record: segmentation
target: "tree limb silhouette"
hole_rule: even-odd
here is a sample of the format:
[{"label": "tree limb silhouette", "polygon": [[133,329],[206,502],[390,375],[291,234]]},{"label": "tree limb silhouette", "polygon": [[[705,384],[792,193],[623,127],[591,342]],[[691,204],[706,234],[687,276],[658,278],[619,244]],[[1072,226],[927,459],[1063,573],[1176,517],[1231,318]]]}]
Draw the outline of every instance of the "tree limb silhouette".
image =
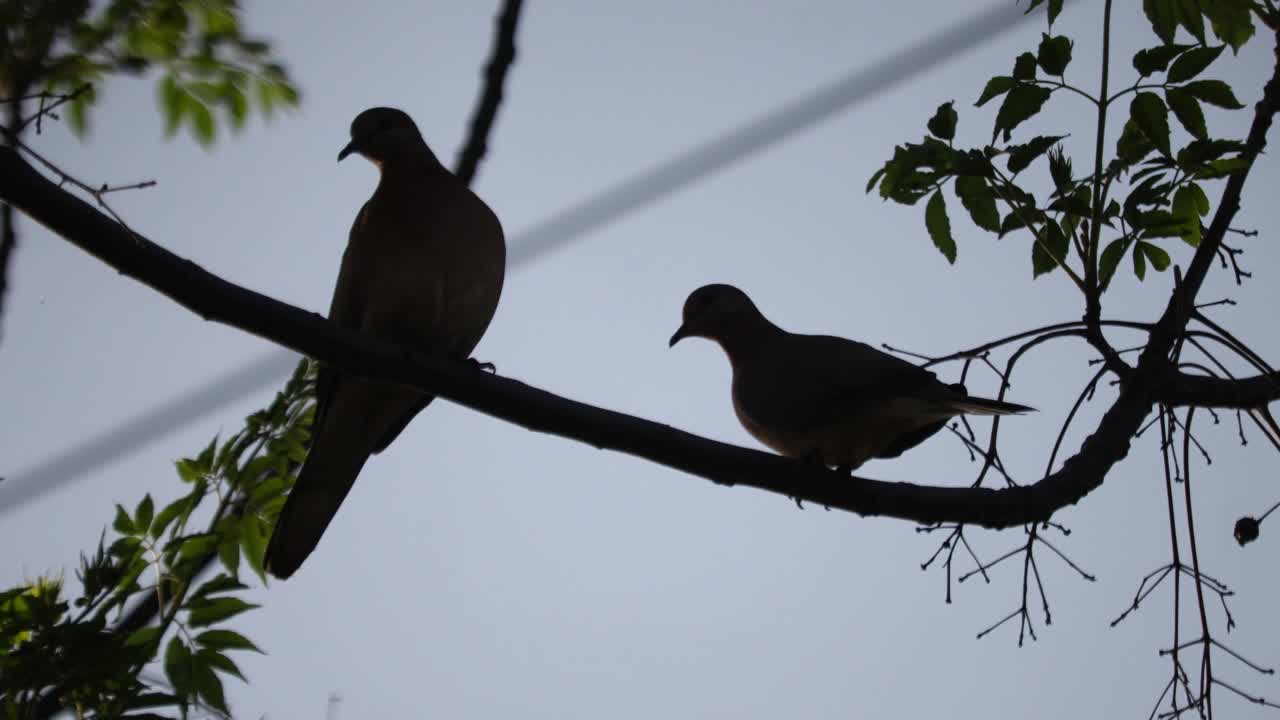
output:
[{"label": "tree limb silhouette", "polygon": [[511,379],[484,374],[468,364],[404,350],[397,345],[350,331],[324,318],[224,280],[128,230],[43,177],[10,148],[0,148],[0,197],[59,235],[128,276],[137,279],[208,320],[228,324],[357,374],[418,387],[470,408],[525,427],[633,455],[726,485],[745,485],[864,515],[882,515],[926,523],[956,522],[1000,529],[1048,520],[1058,509],[1074,504],[1101,485],[1108,471],[1128,454],[1131,439],[1159,399],[1166,398],[1185,404],[1231,407],[1275,397],[1270,376],[1235,381],[1199,377],[1178,372],[1167,356],[1190,318],[1198,290],[1239,207],[1241,190],[1254,160],[1261,153],[1272,118],[1280,104],[1280,59],[1258,102],[1244,152],[1248,165],[1229,179],[1215,215],[1183,281],[1176,287],[1133,372],[1124,377],[1119,395],[1082,447],[1057,470],[1033,485],[1002,488],[942,487],[858,478],[850,480],[828,470],[783,457],[706,439],[662,424],[564,398]]}]

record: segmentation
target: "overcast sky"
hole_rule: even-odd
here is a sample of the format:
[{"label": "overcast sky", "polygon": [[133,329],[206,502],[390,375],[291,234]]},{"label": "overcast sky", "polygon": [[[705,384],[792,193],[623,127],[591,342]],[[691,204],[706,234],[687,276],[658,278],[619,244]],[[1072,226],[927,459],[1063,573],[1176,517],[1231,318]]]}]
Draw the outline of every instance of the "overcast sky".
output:
[{"label": "overcast sky", "polygon": [[[439,401],[367,468],[317,551],[293,579],[253,595],[264,606],[232,622],[268,653],[237,658],[252,684],[226,683],[236,717],[323,718],[329,695],[339,693],[338,717],[730,718],[965,717],[1145,717],[1168,678],[1172,594],[1166,586],[1133,618],[1111,629],[1143,575],[1170,559],[1157,432],[1146,433],[1101,489],[1054,517],[1075,532],[1052,540],[1099,580],[1090,584],[1047,553],[1038,554],[1054,623],[1031,601],[1038,640],[1018,649],[1015,622],[978,641],[974,635],[1019,606],[1020,561],[958,586],[953,604],[944,604],[944,575],[919,570],[939,542],[905,522],[805,509],[771,494],[722,487],[626,456],[527,431]],[[1027,235],[995,239],[974,229],[948,192],[960,258],[951,268],[927,240],[920,208],[883,203],[862,188],[897,143],[918,140],[938,103],[956,99],[962,144],[987,140],[995,107],[971,108],[986,79],[1038,44],[1044,21],[1033,21],[511,272],[497,316],[475,354],[510,376],[567,396],[754,448],[729,407],[729,365],[715,345],[697,340],[666,349],[687,292],[709,281],[739,284],[778,325],[942,354],[1040,324],[1080,318],[1082,302],[1061,273],[1032,281]],[[496,2],[303,3],[246,3],[247,27],[271,38],[304,90],[302,110],[203,150],[186,136],[164,143],[151,80],[109,82],[87,143],[54,126],[32,142],[89,183],[158,179],[156,188],[113,197],[113,204],[141,233],[224,278],[312,310],[326,309],[351,219],[376,183],[372,165],[333,162],[356,112],[376,104],[410,111],[437,154],[450,163],[463,141],[489,44]],[[527,5],[518,36],[519,54],[476,186],[513,238],[563,209],[976,13],[969,3],[729,2],[547,2]],[[24,220],[0,340],[0,474],[18,488],[26,471],[141,411],[274,350],[268,342],[200,319]],[[147,491],[163,503],[181,492],[171,461],[199,450],[215,432],[231,433],[274,392],[266,386],[0,518],[0,570],[6,583],[68,567],[96,541],[116,501],[131,506]],[[1231,540],[1231,523],[1280,499],[1274,452],[1255,431],[1241,449],[1231,414],[1216,428],[1203,413],[1197,422],[1214,463],[1194,466],[1200,563],[1238,592],[1231,606],[1239,627],[1226,636],[1218,607],[1209,616],[1231,648],[1267,666],[1280,665],[1275,531],[1243,550]],[[1238,224],[1264,231],[1243,244],[1256,279],[1240,289],[1216,269],[1200,299],[1235,298],[1241,305],[1210,312],[1274,363],[1280,356],[1274,321],[1278,169],[1273,152],[1254,170]],[[1042,410],[1002,426],[1002,454],[1020,480],[1039,478],[1061,419],[1092,372],[1081,344],[1071,340],[1032,353],[1014,379],[1010,399]],[[900,459],[866,464],[866,476],[945,485],[968,484],[978,468],[945,432]],[[1093,120],[1082,100],[1059,97],[1022,132],[1069,133],[1078,175],[1091,168]],[[1068,79],[1093,87],[1102,4],[1080,0],[1065,11],[1059,29],[1077,38]],[[1171,272],[1136,283],[1125,261],[1104,315],[1148,321],[1165,303]],[[1214,66],[1248,104],[1257,99],[1271,62],[1265,41]],[[1116,3],[1115,84],[1131,81],[1131,53],[1151,36],[1134,3]],[[1213,668],[1235,686],[1280,700],[1280,684],[1219,655]],[[975,550],[988,561],[1023,541],[1022,533],[971,532]],[[1105,387],[1064,445],[1073,453],[1115,391]],[[1225,718],[1274,717],[1216,688],[1216,705]],[[976,369],[967,384],[974,394],[995,394],[995,377]],[[1212,129],[1241,135],[1246,119],[1209,114]],[[1190,248],[1166,241],[1177,263],[1189,263]]]}]

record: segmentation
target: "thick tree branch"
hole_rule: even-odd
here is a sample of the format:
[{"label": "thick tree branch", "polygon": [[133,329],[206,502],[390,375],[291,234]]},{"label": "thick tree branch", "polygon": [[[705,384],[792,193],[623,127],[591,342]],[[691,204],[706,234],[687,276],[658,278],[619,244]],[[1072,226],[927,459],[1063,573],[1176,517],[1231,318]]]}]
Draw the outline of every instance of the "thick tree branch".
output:
[{"label": "thick tree branch", "polygon": [[1249,409],[1263,406],[1280,399],[1280,372],[1235,379],[1180,373],[1171,377],[1160,393],[1160,400],[1171,406],[1195,406],[1199,407]]},{"label": "thick tree branch", "polygon": [[[1055,511],[1076,502],[1101,485],[1108,471],[1128,453],[1130,441],[1170,379],[1180,379],[1170,369],[1167,355],[1189,318],[1195,295],[1237,208],[1247,169],[1229,179],[1219,210],[1190,267],[1154,332],[1136,371],[1126,377],[1119,396],[1077,454],[1036,485],[1006,488],[936,487],[844,477],[828,470],[778,456],[709,440],[664,425],[563,398],[510,379],[487,375],[467,364],[407,351],[395,345],[347,330],[321,317],[225,281],[118,225],[83,201],[46,180],[10,148],[0,149],[0,197],[58,234],[127,275],[136,278],[207,319],[228,324],[358,374],[419,387],[473,409],[529,428],[630,454],[726,485],[746,485],[865,515],[884,515],[925,523],[956,522],[1001,528],[1048,520]],[[1280,78],[1272,76],[1258,105],[1245,154],[1251,164],[1264,147],[1266,133],[1280,100]]]},{"label": "thick tree branch", "polygon": [[1138,378],[1129,384],[1080,452],[1059,471],[1035,485],[1002,489],[934,487],[863,479],[850,480],[828,470],[767,453],[713,441],[657,423],[563,398],[510,379],[488,375],[465,363],[403,350],[399,346],[350,331],[319,316],[225,281],[120,226],[87,203],[48,181],[11,149],[0,149],[0,196],[49,229],[125,274],[141,281],[208,320],[229,324],[358,374],[416,386],[473,409],[529,428],[634,455],[726,485],[742,484],[866,515],[883,515],[927,523],[950,521],[1000,528],[1048,519],[1057,509],[1076,502],[1101,483],[1107,471],[1128,452],[1129,439],[1149,410],[1152,392]]}]

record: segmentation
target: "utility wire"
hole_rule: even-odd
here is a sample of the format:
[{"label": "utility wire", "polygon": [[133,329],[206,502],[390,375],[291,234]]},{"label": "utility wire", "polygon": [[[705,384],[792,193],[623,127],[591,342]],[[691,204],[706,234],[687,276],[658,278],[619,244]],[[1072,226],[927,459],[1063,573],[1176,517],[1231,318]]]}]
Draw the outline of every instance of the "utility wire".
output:
[{"label": "utility wire", "polygon": [[[1021,24],[1028,16],[1004,0],[895,52],[868,68],[856,70],[814,91],[579,202],[511,238],[508,267],[515,271],[642,207],[649,205],[896,85],[937,66]],[[110,462],[130,454],[160,436],[287,377],[299,359],[295,353],[277,348],[207,383],[125,421],[110,430],[12,475],[0,487],[0,517],[29,503]]]}]

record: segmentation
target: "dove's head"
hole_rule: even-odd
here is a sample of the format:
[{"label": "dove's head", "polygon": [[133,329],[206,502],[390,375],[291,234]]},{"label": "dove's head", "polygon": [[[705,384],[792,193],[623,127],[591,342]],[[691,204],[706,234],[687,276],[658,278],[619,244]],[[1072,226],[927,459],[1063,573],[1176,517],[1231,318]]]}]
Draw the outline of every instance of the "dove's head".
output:
[{"label": "dove's head", "polygon": [[702,337],[722,342],[728,336],[749,328],[765,320],[745,293],[736,287],[725,284],[711,284],[699,288],[690,294],[684,304],[681,325],[669,340],[669,347],[687,337]]},{"label": "dove's head", "polygon": [[353,121],[350,130],[351,141],[338,154],[339,162],[352,153],[360,154],[379,166],[395,158],[421,152],[426,146],[416,125],[408,114],[396,108],[376,107],[361,112]]}]

